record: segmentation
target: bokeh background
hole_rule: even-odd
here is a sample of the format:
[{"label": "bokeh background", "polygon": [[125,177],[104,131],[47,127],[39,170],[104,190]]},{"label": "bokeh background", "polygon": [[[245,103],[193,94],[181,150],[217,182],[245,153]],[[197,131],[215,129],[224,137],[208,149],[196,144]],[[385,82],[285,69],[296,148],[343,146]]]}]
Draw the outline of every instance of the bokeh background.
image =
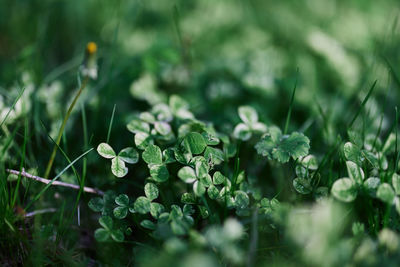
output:
[{"label": "bokeh background", "polygon": [[[77,75],[87,41],[97,42],[99,72],[97,80],[89,83],[68,125],[62,147],[73,158],[106,139],[108,127],[114,106],[116,110],[110,141],[117,150],[133,140],[132,135],[126,131],[126,124],[135,113],[146,110],[151,103],[164,100],[171,94],[179,94],[191,104],[191,109],[198,118],[213,122],[219,130],[229,132],[238,121],[237,106],[248,104],[256,108],[263,122],[269,125],[284,126],[293,88],[297,86],[290,129],[303,132],[312,140],[311,151],[318,156],[323,155],[336,142],[338,134],[345,135],[346,128],[375,80],[377,85],[362,114],[363,119],[356,122],[355,127],[370,132],[380,131],[383,136],[389,132],[395,118],[395,108],[400,99],[400,22],[399,18],[400,4],[399,0],[289,0],[283,1],[261,0],[179,0],[173,1],[151,0],[144,1],[74,0],[63,1],[49,0],[0,0],[0,122],[5,117],[22,88],[25,93],[3,127],[30,125],[27,162],[35,173],[43,173],[53,145],[48,136],[55,136],[66,109],[77,88]],[[100,188],[136,186],[133,177],[145,177],[147,173],[132,170],[130,179],[115,181],[106,165],[94,154],[88,157],[88,184]],[[12,150],[8,152],[8,166],[18,166],[21,142],[23,144],[23,132],[19,130]],[[68,162],[59,154],[54,172],[60,171]],[[76,182],[72,174],[61,179],[72,183]],[[68,190],[60,189],[68,200]],[[6,140],[0,140],[0,148],[5,145]],[[31,185],[30,190],[35,190],[35,185]],[[294,200],[288,193],[287,198]]]}]

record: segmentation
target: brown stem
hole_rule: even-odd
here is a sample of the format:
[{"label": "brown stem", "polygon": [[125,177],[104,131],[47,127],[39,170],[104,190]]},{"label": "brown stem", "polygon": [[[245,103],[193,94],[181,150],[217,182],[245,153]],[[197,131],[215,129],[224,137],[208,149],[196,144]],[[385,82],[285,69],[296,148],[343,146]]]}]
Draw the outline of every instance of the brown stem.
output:
[{"label": "brown stem", "polygon": [[[23,176],[24,177],[47,184],[51,183],[52,181],[52,185],[61,186],[71,188],[77,190],[81,189],[79,185],[77,185],[58,181],[54,181],[37,176],[27,173],[23,170],[20,172],[16,170],[7,169],[6,171],[12,174],[19,175]],[[91,193],[100,195],[104,195],[104,192],[98,189],[93,188],[84,186],[84,192]]]}]

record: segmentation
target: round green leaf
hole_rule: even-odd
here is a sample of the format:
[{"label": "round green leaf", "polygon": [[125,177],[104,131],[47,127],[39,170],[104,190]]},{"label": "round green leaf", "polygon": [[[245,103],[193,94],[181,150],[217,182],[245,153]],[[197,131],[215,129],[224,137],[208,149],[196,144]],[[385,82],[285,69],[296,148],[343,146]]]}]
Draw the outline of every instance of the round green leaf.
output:
[{"label": "round green leaf", "polygon": [[193,193],[194,191],[195,195],[200,196],[204,195],[206,189],[202,183],[198,181],[195,181],[193,185]]},{"label": "round green leaf", "polygon": [[127,129],[131,132],[136,134],[137,133],[149,133],[150,129],[150,127],[148,123],[140,121],[141,120],[134,119],[127,125]]},{"label": "round green leaf", "polygon": [[139,213],[144,214],[150,212],[151,206],[151,202],[148,198],[141,196],[143,197],[138,197],[134,203],[134,210]]},{"label": "round green leaf", "polygon": [[349,177],[355,181],[356,183],[361,184],[364,179],[364,173],[362,169],[355,163],[351,161],[346,161],[347,170],[348,170]]},{"label": "round green leaf", "polygon": [[172,131],[171,127],[168,123],[164,122],[156,122],[154,125],[154,126],[156,130],[159,134],[164,136],[170,134]]},{"label": "round green leaf", "polygon": [[216,185],[223,184],[227,178],[223,175],[222,174],[222,173],[218,171],[214,173],[213,178],[213,183]]},{"label": "round green leaf", "polygon": [[129,197],[125,194],[121,194],[115,198],[115,202],[120,206],[128,206],[129,204]]},{"label": "round green leaf", "polygon": [[219,195],[219,190],[213,185],[211,185],[207,190],[208,195],[210,198],[211,199],[217,199]]},{"label": "round green leaf", "polygon": [[120,207],[116,207],[113,211],[114,217],[118,219],[122,219],[126,217],[128,212],[128,208],[126,207],[118,206]]},{"label": "round green leaf", "polygon": [[233,132],[233,136],[237,139],[239,139],[245,141],[249,140],[251,138],[252,132],[251,134],[251,129],[247,125],[243,123],[239,123],[235,128]]},{"label": "round green leaf", "polygon": [[117,242],[123,242],[124,240],[124,235],[122,231],[118,229],[116,229],[112,231],[111,234],[112,239]]},{"label": "round green leaf", "polygon": [[99,212],[103,210],[104,206],[104,201],[103,199],[99,197],[95,197],[90,200],[88,204],[89,208],[96,212]]},{"label": "round green leaf", "polygon": [[197,179],[195,171],[193,168],[186,166],[182,168],[178,171],[178,177],[182,180],[187,183],[193,183]]},{"label": "round green leaf", "polygon": [[163,205],[158,203],[151,203],[151,206],[150,211],[151,215],[155,218],[158,218],[160,214],[164,212],[165,209]]},{"label": "round green leaf", "polygon": [[125,148],[119,152],[118,157],[125,162],[130,164],[134,164],[138,162],[139,158],[139,153],[134,148],[130,147],[126,148]]},{"label": "round green leaf", "polygon": [[310,170],[317,170],[318,168],[318,162],[316,157],[312,155],[309,155],[302,158],[301,163],[304,167],[309,169]]},{"label": "round green leaf", "polygon": [[357,146],[350,142],[346,142],[348,143],[345,143],[343,149],[345,157],[348,161],[356,162],[358,163],[360,159],[361,152],[359,148]]},{"label": "round green leaf", "polygon": [[221,150],[217,148],[209,147],[207,147],[204,153],[204,156],[207,161],[212,163],[213,165],[217,165],[221,164],[224,160],[224,152]]},{"label": "round green leaf", "polygon": [[248,196],[245,192],[241,191],[235,191],[235,197],[234,202],[235,200],[235,206],[241,209],[246,207],[248,206],[250,201]]},{"label": "round green leaf", "polygon": [[111,166],[111,170],[114,175],[119,178],[123,177],[128,173],[128,169],[125,165],[124,161],[117,156],[116,157],[112,159]]},{"label": "round green leaf", "polygon": [[158,197],[159,191],[156,185],[152,183],[147,183],[144,188],[145,194],[147,198],[151,201],[157,198]]},{"label": "round green leaf", "polygon": [[116,155],[112,147],[106,143],[102,143],[98,145],[97,150],[97,151],[102,157],[110,159],[115,157]]},{"label": "round green leaf", "polygon": [[376,195],[379,199],[388,204],[392,204],[395,197],[395,193],[393,189],[390,185],[386,183],[382,183],[378,188]]},{"label": "round green leaf", "polygon": [[370,195],[372,196],[376,196],[376,192],[380,184],[380,179],[376,177],[370,177],[364,181],[363,186],[364,190]]},{"label": "round green leaf", "polygon": [[249,125],[253,125],[252,124],[257,122],[258,120],[258,115],[254,108],[253,108],[250,106],[242,106],[238,108],[238,110],[239,116],[243,122]]},{"label": "round green leaf", "polygon": [[167,181],[169,177],[169,173],[167,167],[164,165],[151,165],[150,168],[150,174],[153,179],[157,182],[163,182]]},{"label": "round green leaf", "polygon": [[113,221],[111,217],[107,216],[104,216],[99,219],[100,226],[101,225],[104,229],[109,230],[111,230],[113,225]]},{"label": "round green leaf", "polygon": [[343,178],[336,180],[332,187],[331,192],[334,197],[341,201],[346,202],[351,202],[355,199],[357,195],[357,191],[354,180],[353,180],[349,178]]},{"label": "round green leaf", "polygon": [[395,172],[392,176],[392,184],[395,191],[397,195],[400,195],[400,175],[396,174]]},{"label": "round green leaf", "polygon": [[134,138],[135,144],[137,148],[141,150],[145,150],[148,145],[153,144],[153,140],[149,134],[145,133],[137,133]]},{"label": "round green leaf", "polygon": [[185,136],[184,141],[183,141],[185,146],[187,150],[193,154],[200,154],[203,152],[207,145],[205,140],[203,136],[199,133],[195,132],[191,132]]},{"label": "round green leaf", "polygon": [[110,236],[110,235],[109,231],[106,230],[102,228],[100,228],[96,230],[94,234],[95,238],[98,242],[104,242],[108,240]]},{"label": "round green leaf", "polygon": [[293,186],[298,193],[303,194],[308,194],[312,192],[312,187],[310,184],[309,180],[304,178],[295,178],[293,181]]},{"label": "round green leaf", "polygon": [[162,164],[162,154],[161,150],[158,146],[154,145],[151,145],[147,146],[142,155],[143,160],[148,164]]},{"label": "round green leaf", "polygon": [[209,167],[205,159],[203,157],[201,158],[205,160],[203,160],[197,161],[195,167],[195,172],[197,177],[199,178],[203,178],[207,176],[208,175]]},{"label": "round green leaf", "polygon": [[144,220],[139,224],[143,227],[150,230],[155,230],[156,228],[156,226],[152,221],[148,220]]}]

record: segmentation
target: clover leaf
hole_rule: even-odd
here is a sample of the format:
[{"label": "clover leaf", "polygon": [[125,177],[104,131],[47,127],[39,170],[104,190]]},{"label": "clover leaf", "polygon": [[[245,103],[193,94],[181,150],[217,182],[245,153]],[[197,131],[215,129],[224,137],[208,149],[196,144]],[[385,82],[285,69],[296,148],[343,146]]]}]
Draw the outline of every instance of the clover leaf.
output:
[{"label": "clover leaf", "polygon": [[100,143],[97,148],[98,153],[103,157],[111,160],[111,170],[114,175],[119,178],[124,177],[128,173],[128,169],[125,165],[125,163],[134,164],[138,162],[139,158],[139,154],[134,148],[130,147],[122,149],[117,155],[110,145],[106,143]]},{"label": "clover leaf", "polygon": [[204,151],[207,146],[207,144],[205,138],[199,133],[195,132],[191,132],[186,135],[183,141],[184,146],[187,150],[189,152],[193,154],[200,154]]},{"label": "clover leaf", "polygon": [[131,203],[130,205],[129,197],[125,194],[121,194],[115,198],[115,202],[118,206],[113,211],[114,217],[118,219],[122,219],[126,217],[129,211],[133,213],[134,211],[133,205]]},{"label": "clover leaf", "polygon": [[186,183],[193,184],[193,192],[198,196],[202,196],[205,192],[207,187],[209,187],[212,183],[211,177],[208,173],[209,171],[209,167],[204,157],[198,157],[194,160],[195,164],[195,168],[187,166],[181,168],[178,172],[178,177]]},{"label": "clover leaf", "polygon": [[301,157],[307,156],[310,148],[309,141],[308,137],[301,133],[295,132],[288,136],[283,136],[279,128],[275,127],[271,127],[268,131],[256,145],[255,147],[258,153],[269,158],[267,159],[274,159],[282,163],[288,162],[291,156],[295,160]]},{"label": "clover leaf", "polygon": [[242,122],[237,125],[234,130],[233,135],[234,137],[243,141],[249,140],[251,137],[253,133],[262,133],[266,131],[267,129],[266,125],[262,123],[258,122],[258,115],[254,108],[253,108],[249,106],[242,106],[238,108],[239,117],[241,118]]},{"label": "clover leaf", "polygon": [[114,241],[118,242],[122,242],[124,240],[124,236],[123,232],[119,229],[112,228],[114,227],[114,226],[112,218],[108,216],[104,216],[99,219],[99,222],[102,227],[103,228],[98,228],[95,232],[95,239],[100,242],[105,242],[110,240],[110,236]]},{"label": "clover leaf", "polygon": [[355,180],[353,180],[349,178],[342,178],[335,181],[332,187],[331,192],[333,196],[340,200],[344,202],[351,202],[356,199],[357,193],[356,185],[354,181]]}]

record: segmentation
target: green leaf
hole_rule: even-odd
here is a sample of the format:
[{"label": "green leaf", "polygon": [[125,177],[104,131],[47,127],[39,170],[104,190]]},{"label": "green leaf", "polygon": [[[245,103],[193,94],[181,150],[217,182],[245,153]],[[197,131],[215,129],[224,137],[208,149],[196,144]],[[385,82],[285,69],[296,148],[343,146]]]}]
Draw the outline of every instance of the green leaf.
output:
[{"label": "green leaf", "polygon": [[172,130],[169,124],[165,122],[156,122],[154,125],[156,131],[161,135],[165,136],[171,133],[172,131]]},{"label": "green leaf", "polygon": [[354,180],[357,184],[362,184],[362,183],[364,179],[364,173],[362,169],[355,163],[351,161],[346,161],[346,164],[349,177]]},{"label": "green leaf", "polygon": [[353,180],[349,178],[342,178],[337,180],[336,180],[333,185],[331,191],[332,195],[339,200],[345,202],[350,202],[354,201],[357,195],[357,191],[356,186],[354,180]]},{"label": "green leaf", "polygon": [[142,197],[138,197],[134,203],[134,210],[139,213],[144,214],[150,212],[151,206],[151,202],[148,198],[141,196]]},{"label": "green leaf", "polygon": [[206,207],[205,207],[201,205],[198,206],[200,213],[201,217],[204,219],[205,219],[209,217],[209,213]]},{"label": "green leaf", "polygon": [[210,175],[207,174],[205,177],[201,178],[199,178],[199,181],[206,187],[208,187],[212,185],[213,183],[212,184],[212,179]]},{"label": "green leaf", "polygon": [[395,193],[392,187],[387,183],[382,183],[378,188],[378,189],[376,194],[379,199],[388,204],[393,204],[394,199],[395,197]]},{"label": "green leaf", "polygon": [[112,239],[117,242],[123,242],[124,240],[124,235],[122,231],[118,229],[116,229],[112,231],[111,234]]},{"label": "green leaf", "polygon": [[149,134],[145,133],[137,133],[134,138],[135,145],[136,145],[138,149],[143,150],[144,150],[151,144],[153,144],[153,140]]},{"label": "green leaf", "polygon": [[150,174],[153,179],[157,182],[163,182],[167,181],[169,177],[169,173],[167,167],[164,165],[151,165],[150,168]]},{"label": "green leaf", "polygon": [[395,172],[392,176],[392,184],[395,191],[397,195],[400,195],[400,175],[396,174]]},{"label": "green leaf", "polygon": [[99,197],[95,197],[90,200],[88,204],[89,208],[96,212],[99,212],[103,210],[104,206],[104,201],[103,199]]},{"label": "green leaf", "polygon": [[148,123],[154,123],[156,120],[154,116],[154,115],[149,112],[141,112],[139,116],[140,120],[141,120]]},{"label": "green leaf", "polygon": [[185,204],[195,204],[196,202],[196,198],[194,194],[192,193],[186,193],[182,194],[181,198],[181,202]]},{"label": "green leaf", "polygon": [[173,113],[178,113],[181,109],[185,110],[189,108],[189,104],[183,99],[177,95],[171,95],[169,99],[169,106],[171,109]]},{"label": "green leaf", "polygon": [[129,164],[134,164],[138,162],[139,158],[139,153],[135,149],[131,147],[126,147],[128,148],[125,148],[119,152],[118,157],[125,162]]},{"label": "green leaf", "polygon": [[98,145],[97,150],[97,151],[102,157],[110,159],[114,158],[116,155],[114,151],[111,146],[106,143],[102,143]]},{"label": "green leaf", "polygon": [[203,157],[202,159],[204,160],[200,160],[196,162],[195,167],[195,172],[197,177],[199,178],[203,178],[207,176],[208,175],[209,167],[205,159]]},{"label": "green leaf", "polygon": [[249,126],[243,123],[239,123],[235,128],[233,132],[233,136],[237,139],[239,139],[243,141],[246,141],[250,139],[252,135],[251,130]]},{"label": "green leaf", "polygon": [[195,181],[193,185],[193,193],[194,191],[195,195],[200,196],[204,195],[204,194],[206,190],[205,186],[199,181]]},{"label": "green leaf", "polygon": [[127,129],[131,132],[136,134],[139,133],[149,133],[150,131],[150,127],[148,123],[140,121],[141,120],[134,119],[127,125]]},{"label": "green leaf", "polygon": [[147,198],[151,201],[157,198],[158,197],[159,191],[156,185],[152,183],[147,183],[144,188],[145,194]]},{"label": "green leaf", "polygon": [[352,161],[358,163],[360,162],[361,151],[357,146],[350,142],[348,142],[344,144],[343,150],[345,157],[348,161]]},{"label": "green leaf", "polygon": [[317,170],[318,168],[318,162],[316,157],[312,155],[308,155],[301,159],[301,164],[306,168],[310,170]]},{"label": "green leaf", "polygon": [[235,196],[234,203],[235,201],[235,206],[241,209],[246,208],[249,204],[250,201],[248,196],[245,192],[241,191],[235,191]]},{"label": "green leaf", "polygon": [[116,207],[113,211],[114,217],[118,219],[122,219],[126,217],[128,212],[128,208],[127,207],[119,206],[120,207]]},{"label": "green leaf", "polygon": [[176,160],[174,156],[174,150],[171,148],[169,148],[163,151],[163,162],[166,164],[172,163],[176,162]]},{"label": "green leaf", "polygon": [[125,194],[121,194],[115,198],[115,203],[119,205],[120,206],[128,206],[129,204],[129,197]]},{"label": "green leaf", "polygon": [[309,143],[310,143],[309,139],[303,133],[294,132],[287,138],[282,140],[278,147],[274,149],[272,153],[275,159],[283,163],[287,162],[290,156],[295,160],[302,156],[306,156],[309,152],[310,147]]},{"label": "green leaf", "polygon": [[222,163],[224,160],[224,152],[221,150],[217,148],[207,147],[204,153],[204,156],[207,161],[214,165],[218,165]]},{"label": "green leaf", "polygon": [[112,159],[111,166],[111,170],[114,175],[119,178],[123,177],[128,173],[128,169],[125,165],[124,161],[122,160],[117,156],[116,157]]},{"label": "green leaf", "polygon": [[213,183],[216,185],[223,184],[227,178],[223,175],[222,174],[222,173],[218,171],[214,173],[213,178]]},{"label": "green leaf", "polygon": [[207,190],[208,196],[211,197],[209,198],[214,200],[218,198],[219,194],[219,190],[213,185],[211,185]]},{"label": "green leaf", "polygon": [[143,160],[148,164],[162,164],[162,154],[161,150],[158,146],[154,145],[151,145],[147,146],[142,155]]},{"label": "green leaf", "polygon": [[367,194],[374,197],[376,196],[376,192],[380,184],[380,179],[376,177],[371,177],[367,179],[366,179],[363,184],[363,187]]},{"label": "green leaf", "polygon": [[374,168],[379,169],[380,167],[380,165],[378,157],[373,153],[369,151],[364,150],[363,149],[362,154],[365,158],[371,165]]},{"label": "green leaf", "polygon": [[158,203],[151,203],[150,214],[151,212],[151,214],[154,218],[158,218],[160,214],[162,214],[163,213],[165,209],[163,205]]},{"label": "green leaf", "polygon": [[190,153],[195,154],[201,154],[207,146],[206,142],[203,136],[199,133],[196,132],[192,132],[186,135],[183,142],[185,147]]},{"label": "green leaf", "polygon": [[94,234],[95,238],[98,242],[104,242],[108,240],[110,236],[110,232],[105,229],[101,228],[100,228],[96,230]]},{"label": "green leaf", "polygon": [[178,171],[178,177],[186,183],[192,183],[197,180],[196,174],[194,169],[190,167],[186,166],[182,168]]},{"label": "green leaf", "polygon": [[107,216],[102,216],[99,220],[100,225],[105,229],[107,230],[111,230],[113,226],[113,221],[111,217]]},{"label": "green leaf", "polygon": [[152,221],[148,220],[144,220],[139,224],[143,227],[150,230],[155,230],[156,228],[156,226]]},{"label": "green leaf", "polygon": [[304,178],[295,178],[293,181],[293,186],[298,193],[303,194],[308,194],[312,192],[312,187],[310,184],[309,180]]},{"label": "green leaf", "polygon": [[257,151],[257,153],[263,156],[265,156],[269,159],[272,159],[272,153],[275,147],[279,145],[281,138],[281,134],[282,136],[280,129],[277,127],[270,127],[267,132],[256,145],[255,147]]},{"label": "green leaf", "polygon": [[258,120],[258,115],[254,108],[253,108],[250,106],[242,106],[238,108],[238,110],[239,116],[243,122],[249,125],[253,125],[252,124],[257,122]]}]

